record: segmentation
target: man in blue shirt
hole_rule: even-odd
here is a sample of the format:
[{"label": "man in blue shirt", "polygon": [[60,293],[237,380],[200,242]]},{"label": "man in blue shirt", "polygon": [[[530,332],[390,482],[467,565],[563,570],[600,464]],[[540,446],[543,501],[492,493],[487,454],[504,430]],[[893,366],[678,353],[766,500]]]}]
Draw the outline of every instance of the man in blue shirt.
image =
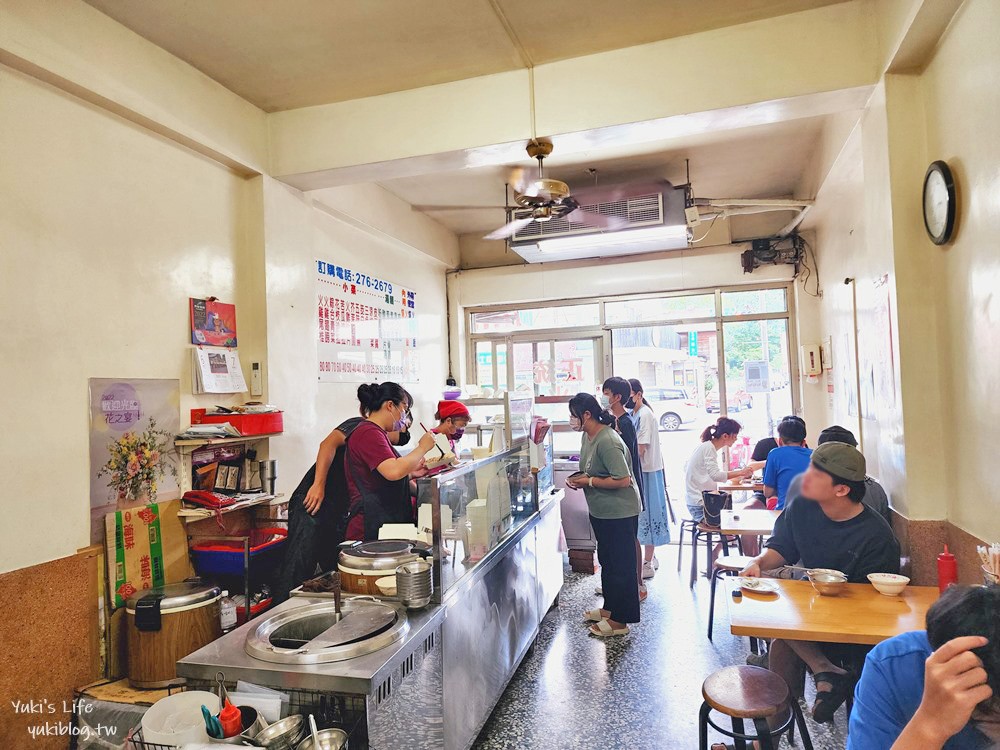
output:
[{"label": "man in blue shirt", "polygon": [[809,468],[812,451],[805,447],[806,429],[804,421],[785,417],[778,426],[778,447],[771,451],[767,458],[763,476],[764,494],[767,499],[767,508],[772,509],[783,510],[788,488],[793,478],[803,473]]},{"label": "man in blue shirt", "polygon": [[926,631],[910,632],[881,643],[869,653],[856,693],[854,708],[850,718],[848,750],[970,750],[1000,747],[1000,634],[1000,587],[952,587],[928,610]]}]

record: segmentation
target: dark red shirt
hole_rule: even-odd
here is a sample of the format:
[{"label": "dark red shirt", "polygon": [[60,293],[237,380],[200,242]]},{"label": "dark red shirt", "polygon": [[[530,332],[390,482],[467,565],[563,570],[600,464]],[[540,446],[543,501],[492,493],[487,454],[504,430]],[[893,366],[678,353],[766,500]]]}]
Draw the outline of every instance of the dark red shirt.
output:
[{"label": "dark red shirt", "polygon": [[386,460],[398,458],[400,454],[391,445],[387,433],[374,423],[366,420],[355,429],[348,442],[345,460],[345,470],[351,511],[361,508],[349,521],[345,539],[370,541],[365,538],[365,514],[363,508],[363,496],[385,498],[388,505],[400,495],[399,481],[391,481],[384,478],[376,469]]}]

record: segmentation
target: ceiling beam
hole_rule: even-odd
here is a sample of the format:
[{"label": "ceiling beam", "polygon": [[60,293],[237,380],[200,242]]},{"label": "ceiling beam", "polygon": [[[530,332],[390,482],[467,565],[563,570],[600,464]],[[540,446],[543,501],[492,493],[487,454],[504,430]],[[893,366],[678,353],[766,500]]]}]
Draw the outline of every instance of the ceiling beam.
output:
[{"label": "ceiling beam", "polygon": [[[744,111],[757,118],[765,117],[772,103],[804,100],[813,95],[869,87],[877,82],[881,70],[871,5],[865,0],[856,0],[770,19],[534,67],[538,136],[553,136],[597,132],[612,134],[613,127],[651,123],[678,123],[699,113]],[[383,179],[442,170],[510,162],[522,158],[523,143],[532,136],[530,72],[521,70],[407,91],[268,115],[271,175],[307,190],[366,179]]]}]

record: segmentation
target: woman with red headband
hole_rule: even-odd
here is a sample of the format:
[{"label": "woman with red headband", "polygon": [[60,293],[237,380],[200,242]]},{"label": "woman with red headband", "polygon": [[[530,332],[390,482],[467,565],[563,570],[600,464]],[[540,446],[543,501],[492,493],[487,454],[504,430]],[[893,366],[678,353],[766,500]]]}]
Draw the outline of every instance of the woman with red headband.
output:
[{"label": "woman with red headband", "polygon": [[453,452],[457,455],[455,448],[457,442],[463,437],[465,429],[471,418],[468,408],[459,401],[451,400],[444,400],[438,402],[438,408],[435,418],[439,423],[432,431],[438,434],[443,434],[447,436]]}]

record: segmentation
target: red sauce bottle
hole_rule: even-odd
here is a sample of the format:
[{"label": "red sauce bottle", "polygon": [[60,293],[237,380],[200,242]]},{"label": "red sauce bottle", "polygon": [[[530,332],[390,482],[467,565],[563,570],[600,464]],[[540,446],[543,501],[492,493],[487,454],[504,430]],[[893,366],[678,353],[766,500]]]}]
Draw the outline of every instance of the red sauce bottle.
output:
[{"label": "red sauce bottle", "polygon": [[938,577],[939,591],[943,593],[950,585],[957,583],[957,562],[955,556],[949,552],[948,546],[944,545],[944,551],[937,556]]}]

